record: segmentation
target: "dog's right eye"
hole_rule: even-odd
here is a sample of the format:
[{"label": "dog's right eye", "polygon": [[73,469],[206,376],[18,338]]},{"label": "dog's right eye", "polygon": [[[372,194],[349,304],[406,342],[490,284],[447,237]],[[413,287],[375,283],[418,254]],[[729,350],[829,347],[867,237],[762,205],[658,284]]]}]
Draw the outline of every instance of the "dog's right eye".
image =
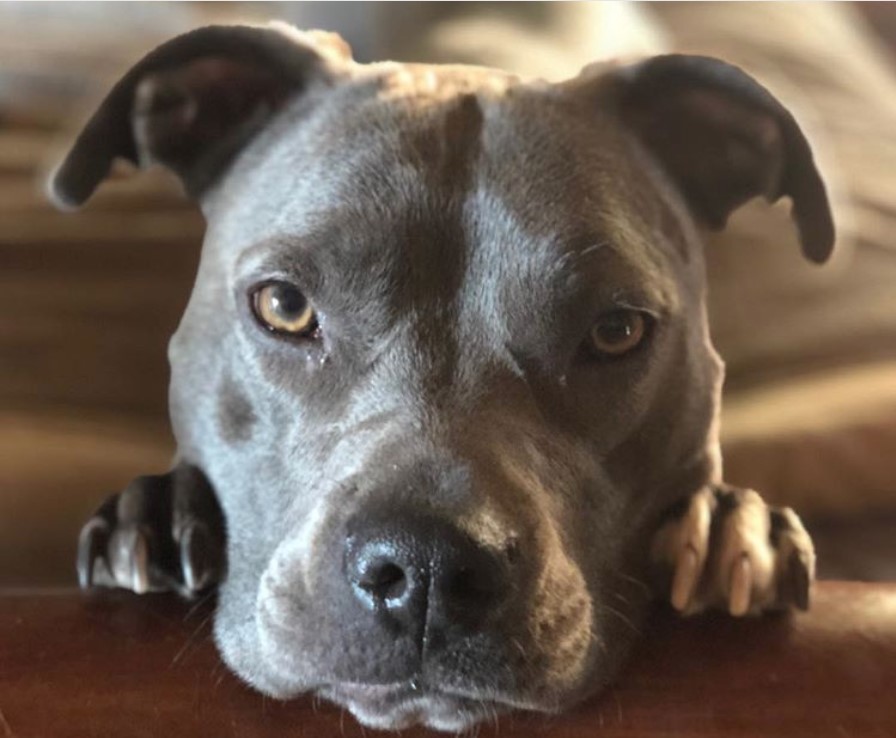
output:
[{"label": "dog's right eye", "polygon": [[590,333],[588,344],[591,353],[595,358],[606,359],[617,358],[629,353],[638,347],[647,336],[651,325],[646,314],[637,310],[629,309],[618,309],[602,315],[593,326]]},{"label": "dog's right eye", "polygon": [[312,338],[319,330],[317,317],[311,305],[299,289],[287,282],[268,282],[253,289],[251,293],[251,304],[255,317],[264,327],[273,332],[301,338]]}]

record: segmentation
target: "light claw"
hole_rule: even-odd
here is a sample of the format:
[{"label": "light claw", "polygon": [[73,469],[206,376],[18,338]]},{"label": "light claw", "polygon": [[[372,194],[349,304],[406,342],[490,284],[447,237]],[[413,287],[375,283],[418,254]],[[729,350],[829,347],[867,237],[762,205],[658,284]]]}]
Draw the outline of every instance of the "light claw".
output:
[{"label": "light claw", "polygon": [[733,563],[731,569],[729,596],[729,612],[732,616],[739,617],[749,612],[753,580],[752,571],[752,565],[748,554],[742,553]]}]

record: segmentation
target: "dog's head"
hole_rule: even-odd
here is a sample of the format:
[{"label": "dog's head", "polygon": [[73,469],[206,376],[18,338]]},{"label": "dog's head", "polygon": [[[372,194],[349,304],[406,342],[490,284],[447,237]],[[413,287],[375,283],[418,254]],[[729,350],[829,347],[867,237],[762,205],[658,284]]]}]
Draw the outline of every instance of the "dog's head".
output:
[{"label": "dog's head", "polygon": [[660,510],[719,475],[715,423],[722,369],[708,339],[699,226],[722,227],[729,212],[752,197],[790,196],[805,255],[822,262],[832,248],[833,230],[825,193],[805,139],[788,111],[742,72],[714,59],[668,55],[625,68],[591,68],[567,83],[525,82],[491,69],[356,63],[337,38],[283,28],[209,27],[181,36],[148,55],[112,90],[54,177],[52,193],[62,203],[79,204],[93,192],[115,157],[169,166],[201,204],[209,223],[197,284],[170,349],[172,418],[181,456],[204,469],[218,493],[228,526],[228,575],[221,588],[215,633],[225,659],[248,682],[277,697],[313,690],[346,705],[367,725],[397,727],[415,722],[456,730],[503,706],[556,711],[607,681],[629,644],[646,601],[646,538]]}]

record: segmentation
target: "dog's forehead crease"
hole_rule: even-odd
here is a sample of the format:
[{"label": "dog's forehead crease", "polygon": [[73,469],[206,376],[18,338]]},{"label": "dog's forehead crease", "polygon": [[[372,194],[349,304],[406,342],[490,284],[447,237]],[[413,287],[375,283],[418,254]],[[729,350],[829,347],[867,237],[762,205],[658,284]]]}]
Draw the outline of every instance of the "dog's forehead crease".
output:
[{"label": "dog's forehead crease", "polygon": [[[210,206],[218,212],[239,211],[248,191],[262,187],[266,192],[264,207],[271,218],[253,220],[273,226],[299,221],[302,214],[333,206],[334,201],[349,207],[359,202],[363,207],[388,207],[392,201],[449,200],[464,192],[474,165],[481,157],[480,147],[485,139],[496,140],[496,135],[485,136],[485,128],[501,127],[506,113],[502,102],[512,88],[503,76],[438,68],[386,65],[392,71],[388,74],[362,75],[357,80],[295,99],[248,148],[228,177],[230,187],[223,187],[223,207]],[[247,221],[249,213],[239,213],[239,220]]]},{"label": "dog's forehead crease", "polygon": [[[268,218],[249,217],[239,206],[252,198],[232,198],[225,232],[239,262],[238,273],[264,255],[274,270],[296,276],[308,290],[326,283],[334,293],[361,298],[370,290],[402,289],[430,299],[451,299],[465,284],[467,293],[486,294],[485,283],[500,281],[503,289],[490,291],[490,298],[513,289],[531,302],[551,303],[551,297],[584,283],[617,295],[639,290],[660,307],[669,300],[667,285],[656,286],[665,267],[655,252],[661,247],[623,193],[613,191],[612,161],[600,150],[577,150],[573,141],[561,134],[564,113],[538,88],[513,88],[501,77],[483,92],[463,74],[449,75],[446,84],[431,68],[401,68],[384,79],[354,85],[332,111],[259,145],[256,166],[238,180],[244,183],[273,170],[280,172],[280,182],[266,182]],[[244,237],[271,248],[248,249],[234,235],[246,221],[255,225]],[[400,103],[384,103],[381,96],[401,89]],[[272,160],[295,162],[284,169],[266,166]]]}]

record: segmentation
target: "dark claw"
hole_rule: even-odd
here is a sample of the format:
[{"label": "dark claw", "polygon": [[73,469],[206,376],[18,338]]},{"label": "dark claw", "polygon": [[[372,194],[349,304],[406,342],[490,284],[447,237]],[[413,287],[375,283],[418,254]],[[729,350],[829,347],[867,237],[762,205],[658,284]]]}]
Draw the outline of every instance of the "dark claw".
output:
[{"label": "dark claw", "polygon": [[181,565],[185,587],[192,592],[199,592],[215,582],[217,578],[218,559],[216,546],[206,525],[200,522],[194,522],[186,528],[181,538],[180,545]]},{"label": "dark claw", "polygon": [[131,528],[116,531],[111,538],[109,550],[109,563],[115,580],[119,586],[125,586],[140,595],[149,591],[149,562],[150,558],[148,540],[146,534],[138,528]]},{"label": "dark claw", "polygon": [[82,527],[79,537],[77,559],[77,570],[80,589],[90,589],[94,583],[93,578],[94,562],[104,557],[109,537],[110,529],[108,523],[100,517],[93,517]]}]

